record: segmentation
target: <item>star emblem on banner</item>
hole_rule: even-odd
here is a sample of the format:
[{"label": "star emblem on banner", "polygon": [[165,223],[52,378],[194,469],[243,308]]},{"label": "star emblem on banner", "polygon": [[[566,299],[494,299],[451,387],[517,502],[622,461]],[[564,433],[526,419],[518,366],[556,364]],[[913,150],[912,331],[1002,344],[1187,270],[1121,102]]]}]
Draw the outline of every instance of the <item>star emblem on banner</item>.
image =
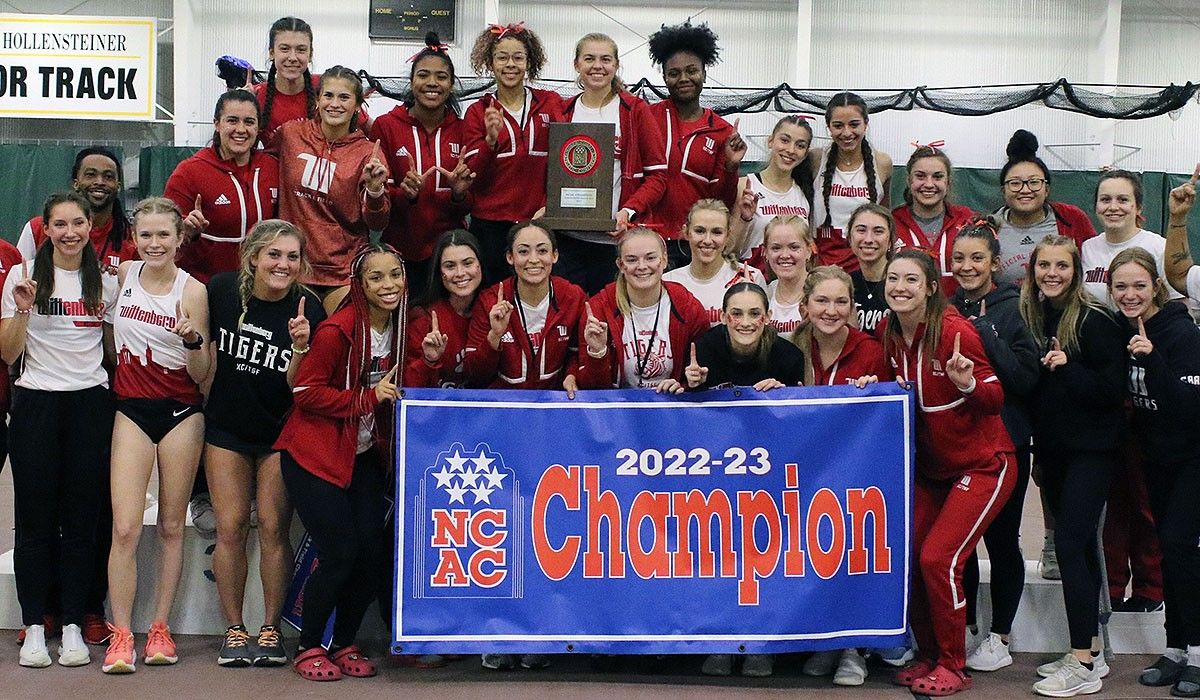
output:
[{"label": "star emblem on banner", "polygon": [[502,457],[485,444],[478,444],[474,450],[468,450],[456,443],[450,450],[439,455],[438,461],[430,473],[436,481],[436,488],[446,493],[450,504],[475,505],[483,504],[491,505],[491,498],[494,493],[503,489],[505,480],[510,475],[501,470],[503,462]]}]

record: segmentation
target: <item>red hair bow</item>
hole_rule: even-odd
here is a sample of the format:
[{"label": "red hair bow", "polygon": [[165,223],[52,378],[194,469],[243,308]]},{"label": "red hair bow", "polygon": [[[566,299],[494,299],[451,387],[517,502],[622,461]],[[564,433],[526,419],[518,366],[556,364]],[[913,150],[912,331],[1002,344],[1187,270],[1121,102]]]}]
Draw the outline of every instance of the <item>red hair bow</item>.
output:
[{"label": "red hair bow", "polygon": [[921,144],[915,141],[910,144],[916,149],[927,148],[934,149],[938,149],[944,147],[945,143],[944,140],[937,140],[926,144]]},{"label": "red hair bow", "polygon": [[525,31],[524,25],[524,21],[514,23],[510,23],[506,25],[494,24],[490,25],[490,31],[497,35],[495,40],[499,41],[509,34],[518,34]]},{"label": "red hair bow", "polygon": [[411,56],[407,60],[407,62],[412,62],[427,50],[431,52],[446,55],[448,55],[449,45],[444,43],[433,45],[427,45],[421,50]]}]

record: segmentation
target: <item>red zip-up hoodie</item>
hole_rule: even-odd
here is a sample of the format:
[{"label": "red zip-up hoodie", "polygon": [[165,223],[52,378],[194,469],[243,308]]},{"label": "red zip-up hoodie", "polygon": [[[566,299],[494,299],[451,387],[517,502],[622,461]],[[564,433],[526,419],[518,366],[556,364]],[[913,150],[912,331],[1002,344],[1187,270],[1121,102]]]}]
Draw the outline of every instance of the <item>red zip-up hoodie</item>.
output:
[{"label": "red zip-up hoodie", "polygon": [[534,359],[519,309],[515,308],[510,317],[508,329],[502,337],[499,350],[493,350],[487,339],[490,329],[489,312],[501,296],[517,307],[515,291],[516,279],[510,278],[481,292],[475,304],[469,326],[464,368],[468,384],[475,387],[537,389],[560,389],[566,374],[570,372],[578,347],[577,339],[587,295],[581,288],[562,278],[552,276],[549,304],[540,342],[535,338],[532,343],[540,348]]},{"label": "red zip-up hoodie", "polygon": [[[971,470],[999,470],[1002,464],[994,455],[1015,451],[1000,415],[1003,399],[1003,390],[988,361],[975,327],[952,307],[948,307],[943,315],[940,337],[934,357],[925,357],[921,339],[925,332],[925,324],[918,326],[913,347],[903,347],[902,341],[885,345],[888,363],[881,380],[902,377],[914,385],[917,412],[917,469],[922,476],[939,481],[954,479]],[[969,394],[962,393],[945,373],[944,366],[952,354],[956,334],[961,336],[960,352],[974,363],[975,389]]]},{"label": "red zip-up hoodie", "polygon": [[[609,284],[589,300],[592,311],[599,320],[608,323],[609,338],[607,351],[602,358],[595,358],[586,352],[586,344],[581,344],[578,360],[577,382],[580,388],[620,388],[625,364],[623,336],[625,319],[617,304],[615,281]],[[680,381],[690,353],[690,346],[709,330],[710,325],[705,307],[681,283],[662,281],[671,305],[671,314],[668,326],[673,369],[672,378]],[[586,315],[581,319],[580,338],[587,320]]]},{"label": "red zip-up hoodie", "polygon": [[460,202],[453,201],[451,190],[444,176],[437,167],[453,172],[464,150],[463,121],[447,108],[442,123],[431,133],[401,105],[373,121],[370,137],[380,142],[394,183],[399,183],[411,169],[426,175],[423,186],[415,201],[409,201],[403,190],[395,184],[388,188],[392,203],[391,221],[383,234],[383,240],[396,247],[407,261],[422,261],[431,258],[434,242],[444,231],[464,227],[464,218],[471,208],[470,193]]},{"label": "red zip-up hoodie", "polygon": [[897,251],[905,247],[916,247],[925,250],[931,254],[939,270],[939,285],[944,295],[949,299],[957,289],[957,284],[950,270],[954,238],[960,230],[978,215],[967,207],[947,203],[942,227],[936,241],[930,241],[914,218],[910,204],[906,204],[893,209],[892,213],[896,226],[896,239],[894,250]]},{"label": "red zip-up hoodie", "polygon": [[[391,423],[386,414],[390,414],[390,404],[380,404],[372,386],[356,387],[357,378],[349,367],[349,358],[354,327],[354,308],[347,305],[320,324],[313,335],[310,350],[298,369],[293,395],[293,406],[274,445],[276,450],[286,450],[302,468],[316,476],[343,489],[348,487],[352,476],[358,444],[359,418],[376,412],[376,431],[385,434]],[[393,348],[392,364],[398,361],[398,349]]]},{"label": "red zip-up hoodie", "polygon": [[486,144],[485,112],[496,100],[493,94],[486,95],[468,107],[463,119],[468,165],[478,175],[472,188],[473,200],[472,215],[485,220],[514,222],[529,218],[546,204],[546,177],[550,122],[562,121],[562,99],[556,92],[527,88],[530,94],[529,108],[523,124],[496,101],[504,123],[494,147]]},{"label": "red zip-up hoodie", "polygon": [[732,212],[736,199],[739,174],[736,168],[731,172],[725,169],[725,145],[734,131],[729,123],[710,109],[705,108],[698,122],[681,122],[672,101],[664,100],[649,106],[649,110],[664,138],[667,173],[666,190],[660,202],[650,213],[650,220],[659,226],[663,237],[670,239],[682,238],[688,212],[693,204],[700,199],[711,198],[723,201]]},{"label": "red zip-up hoodie", "polygon": [[[666,143],[663,134],[648,105],[644,100],[623,90],[616,95],[620,102],[619,122],[621,131],[616,148],[618,157],[622,164],[621,177],[621,194],[617,209],[631,209],[639,222],[644,219],[652,221],[651,212],[660,204],[667,187]],[[582,94],[578,94],[566,101],[563,106],[563,121],[571,121],[575,107]]]},{"label": "red zip-up hoodie", "polygon": [[286,122],[278,131],[280,184],[279,217],[300,226],[307,236],[307,256],[313,271],[305,283],[328,286],[348,284],[350,262],[356,250],[367,241],[370,230],[383,231],[389,222],[390,200],[387,196],[368,198],[360,179],[363,169],[372,156],[374,145],[361,131],[353,131],[331,143],[326,140],[317,120]]},{"label": "red zip-up hoodie", "polygon": [[249,163],[240,167],[231,159],[221,159],[215,146],[204,148],[178,165],[167,181],[164,195],[174,201],[185,216],[194,209],[197,195],[202,199],[201,210],[210,225],[194,240],[184,244],[177,264],[205,285],[214,274],[238,269],[240,265],[240,245],[249,230],[260,221],[276,217],[279,188],[279,169],[277,159],[261,150],[252,151]]},{"label": "red zip-up hoodie", "polygon": [[886,365],[882,345],[872,336],[856,328],[848,327],[849,333],[840,354],[830,367],[821,367],[820,350],[817,341],[814,337],[809,350],[814,369],[813,385],[834,385],[843,384],[867,375],[880,376],[886,372]]},{"label": "red zip-up hoodie", "polygon": [[[11,271],[20,265],[23,259],[21,254],[16,247],[0,238],[0,285],[3,285]],[[9,366],[0,359],[0,421],[6,417],[10,406],[11,398]]]},{"label": "red zip-up hoodie", "polygon": [[[427,309],[417,308],[411,313],[407,329],[407,361],[404,373],[403,385],[407,387],[454,388],[465,386],[465,369],[464,364],[470,320],[453,309],[448,300],[443,299],[435,302]],[[442,356],[437,363],[431,364],[426,361],[422,347],[425,336],[430,332],[432,325],[430,312],[436,312],[441,333],[447,336],[447,342]]]}]

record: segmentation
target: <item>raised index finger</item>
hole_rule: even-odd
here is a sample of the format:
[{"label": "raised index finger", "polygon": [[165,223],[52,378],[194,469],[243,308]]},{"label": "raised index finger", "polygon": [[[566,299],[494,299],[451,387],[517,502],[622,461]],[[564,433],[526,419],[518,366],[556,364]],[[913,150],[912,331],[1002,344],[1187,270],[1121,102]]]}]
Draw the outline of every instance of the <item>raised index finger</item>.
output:
[{"label": "raised index finger", "polygon": [[382,379],[381,381],[389,383],[394,383],[396,373],[399,368],[400,364],[396,362],[388,372]]},{"label": "raised index finger", "polygon": [[690,364],[693,366],[698,366],[697,356],[696,349],[696,345],[694,341],[691,344],[691,351],[690,349],[691,359]]},{"label": "raised index finger", "polygon": [[956,333],[954,341],[953,352],[954,355],[960,355],[961,337],[961,332]]},{"label": "raised index finger", "polygon": [[202,202],[202,196],[198,193],[195,199],[194,210],[201,210]]},{"label": "raised index finger", "polygon": [[23,279],[29,279],[28,264],[26,260],[22,260],[22,275]]},{"label": "raised index finger", "polygon": [[739,130],[740,118],[735,118],[735,120],[732,126],[735,133],[739,133]]},{"label": "raised index finger", "polygon": [[373,146],[372,159],[375,160],[382,161],[382,154],[380,141],[373,141]]},{"label": "raised index finger", "polygon": [[585,308],[587,315],[588,320],[593,320],[596,318],[590,305],[590,302],[585,302]]},{"label": "raised index finger", "polygon": [[1148,338],[1143,318],[1142,316],[1138,316],[1138,324],[1139,334],[1144,338]]},{"label": "raised index finger", "polygon": [[438,319],[437,315],[436,310],[431,310],[430,314],[431,318],[431,332],[436,334],[440,334]]},{"label": "raised index finger", "polygon": [[302,318],[305,314],[305,297],[301,294],[298,304],[296,318]]},{"label": "raised index finger", "polygon": [[1200,163],[1198,163],[1191,177],[1189,182],[1194,186],[1196,185],[1198,180],[1200,180]]}]

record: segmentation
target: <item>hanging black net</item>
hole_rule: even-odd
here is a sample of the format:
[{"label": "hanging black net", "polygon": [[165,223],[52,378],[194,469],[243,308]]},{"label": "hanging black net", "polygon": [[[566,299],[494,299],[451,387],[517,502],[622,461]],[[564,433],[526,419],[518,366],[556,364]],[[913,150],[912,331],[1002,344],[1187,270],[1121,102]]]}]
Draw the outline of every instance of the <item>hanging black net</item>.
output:
[{"label": "hanging black net", "polygon": [[[1200,87],[1190,81],[1183,85],[1150,86],[1073,83],[1061,79],[1051,83],[932,88],[923,86],[896,90],[855,90],[866,102],[871,113],[893,110],[921,109],[964,116],[982,116],[1030,105],[1036,105],[1108,119],[1143,119],[1170,113],[1183,108]],[[791,113],[823,113],[830,98],[837,90],[797,89],[785,84],[769,88],[705,87],[701,103],[723,115],[768,112]],[[360,76],[371,89],[392,99],[402,100],[410,85],[407,77],[376,77],[360,71]],[[469,102],[491,89],[495,82],[490,78],[459,78],[456,94],[461,102]],[[231,88],[244,84],[246,64],[232,57],[223,57],[217,61],[218,73]],[[651,103],[667,98],[666,88],[643,79],[628,88]],[[537,87],[554,90],[566,97],[579,92],[574,82],[545,80],[536,82]],[[265,79],[265,72],[255,72],[255,83]]]}]

